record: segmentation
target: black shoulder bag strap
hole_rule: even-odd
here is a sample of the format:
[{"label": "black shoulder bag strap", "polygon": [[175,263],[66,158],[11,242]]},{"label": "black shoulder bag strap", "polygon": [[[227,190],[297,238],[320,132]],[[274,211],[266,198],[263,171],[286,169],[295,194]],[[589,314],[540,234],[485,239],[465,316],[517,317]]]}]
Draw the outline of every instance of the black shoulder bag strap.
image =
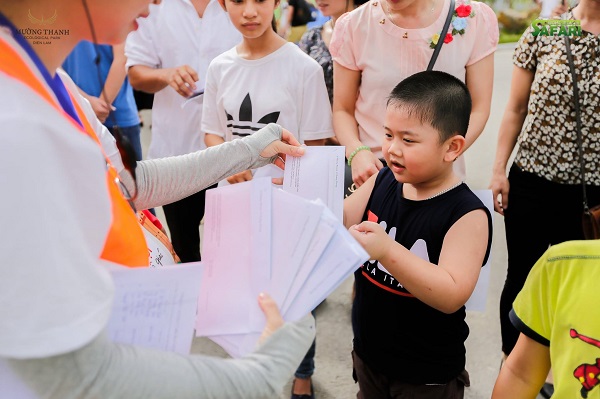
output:
[{"label": "black shoulder bag strap", "polygon": [[435,64],[442,46],[451,22],[453,14],[455,10],[455,0],[451,0],[450,5],[446,19],[437,44],[436,45],[433,54],[427,67],[427,71],[432,70]]},{"label": "black shoulder bag strap", "polygon": [[589,214],[590,212],[587,199],[585,172],[585,164],[583,146],[581,119],[581,113],[579,101],[579,93],[577,81],[577,76],[573,59],[570,42],[568,36],[564,36],[567,57],[572,78],[573,84],[573,97],[576,116],[577,143],[578,147],[578,152],[580,163],[580,171],[582,184],[583,198],[583,210],[584,214]]}]

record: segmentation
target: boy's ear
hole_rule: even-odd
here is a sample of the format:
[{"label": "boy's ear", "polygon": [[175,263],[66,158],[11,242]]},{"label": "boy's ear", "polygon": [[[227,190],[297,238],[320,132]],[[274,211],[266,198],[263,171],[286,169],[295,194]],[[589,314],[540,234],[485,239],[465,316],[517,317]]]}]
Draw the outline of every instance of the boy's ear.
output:
[{"label": "boy's ear", "polygon": [[225,3],[225,0],[218,0],[219,3],[224,10],[227,11]]},{"label": "boy's ear", "polygon": [[462,153],[465,148],[466,141],[464,136],[456,134],[445,141],[446,152],[444,156],[444,160],[448,162],[454,162]]}]

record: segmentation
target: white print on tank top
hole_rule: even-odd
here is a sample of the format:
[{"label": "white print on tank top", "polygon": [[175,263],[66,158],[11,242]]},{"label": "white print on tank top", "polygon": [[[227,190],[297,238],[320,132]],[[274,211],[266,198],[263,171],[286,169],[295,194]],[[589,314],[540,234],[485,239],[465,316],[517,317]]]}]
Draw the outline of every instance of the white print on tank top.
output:
[{"label": "white print on tank top", "polygon": [[[388,287],[395,291],[403,292],[405,295],[409,293],[403,286],[379,261],[373,260],[369,260],[364,267],[363,273],[372,281],[380,284],[387,288]],[[430,263],[426,242],[422,239],[418,239],[409,250],[411,252],[420,258]],[[396,228],[394,225],[387,234],[395,241],[396,235]],[[384,220],[378,223],[385,230],[387,230],[387,224]],[[376,263],[377,268],[373,267]]]}]

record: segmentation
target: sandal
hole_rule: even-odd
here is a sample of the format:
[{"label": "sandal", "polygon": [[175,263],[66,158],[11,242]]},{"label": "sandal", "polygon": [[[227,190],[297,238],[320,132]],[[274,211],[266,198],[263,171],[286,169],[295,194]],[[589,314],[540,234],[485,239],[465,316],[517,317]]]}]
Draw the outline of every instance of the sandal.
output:
[{"label": "sandal", "polygon": [[315,399],[314,390],[314,388],[311,379],[311,386],[310,384],[311,393],[309,394],[296,394],[292,391],[294,391],[294,386],[296,381],[296,377],[293,381],[292,385],[291,394],[291,399]]}]

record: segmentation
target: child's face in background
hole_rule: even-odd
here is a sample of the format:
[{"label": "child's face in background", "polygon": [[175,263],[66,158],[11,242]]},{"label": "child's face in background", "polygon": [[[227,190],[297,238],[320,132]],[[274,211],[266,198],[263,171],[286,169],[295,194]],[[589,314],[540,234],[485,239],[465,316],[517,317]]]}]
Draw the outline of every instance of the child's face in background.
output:
[{"label": "child's face in background", "polygon": [[394,174],[397,181],[404,183],[418,184],[429,181],[444,174],[448,167],[452,168],[452,164],[444,160],[447,146],[440,142],[440,133],[429,124],[423,124],[418,117],[412,116],[405,109],[392,106],[387,107],[384,126],[385,135],[382,147],[382,151],[388,166]]},{"label": "child's face in background", "polygon": [[266,33],[272,31],[271,25],[275,9],[278,4],[277,0],[224,0],[225,7],[233,24],[243,37],[252,39],[261,37]]}]

